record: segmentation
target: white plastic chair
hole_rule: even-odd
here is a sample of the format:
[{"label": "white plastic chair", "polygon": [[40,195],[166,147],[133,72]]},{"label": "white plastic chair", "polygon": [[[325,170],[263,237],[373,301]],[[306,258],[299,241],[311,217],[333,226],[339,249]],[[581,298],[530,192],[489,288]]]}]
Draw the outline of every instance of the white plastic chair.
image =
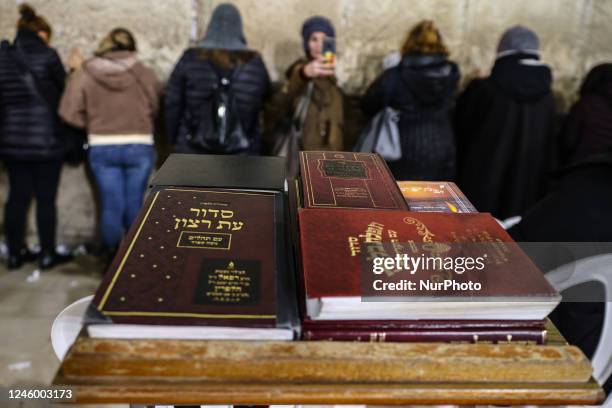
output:
[{"label": "white plastic chair", "polygon": [[51,330],[51,341],[54,352],[60,361],[62,361],[69,348],[74,342],[83,325],[82,321],[86,310],[94,295],[92,295],[79,299],[62,310],[54,320]]},{"label": "white plastic chair", "polygon": [[[604,286],[606,303],[605,302],[604,321],[602,331],[594,354],[591,360],[593,368],[593,376],[598,383],[603,385],[612,373],[612,254],[604,254],[581,259],[567,264],[548,272],[545,276],[553,287],[560,292],[574,286],[588,282],[599,282]],[[612,407],[612,395],[606,399],[602,406],[608,408]]]}]

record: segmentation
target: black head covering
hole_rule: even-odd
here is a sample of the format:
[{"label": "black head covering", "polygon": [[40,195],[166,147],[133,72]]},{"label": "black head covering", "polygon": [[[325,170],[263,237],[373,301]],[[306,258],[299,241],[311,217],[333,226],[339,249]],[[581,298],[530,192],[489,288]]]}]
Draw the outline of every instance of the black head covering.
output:
[{"label": "black head covering", "polygon": [[197,43],[198,47],[212,49],[220,49],[232,51],[240,51],[247,50],[247,44],[243,32],[241,16],[239,11],[232,3],[223,3],[216,7],[212,15],[205,34],[204,38]]},{"label": "black head covering", "polygon": [[592,94],[598,94],[607,89],[608,84],[612,84],[612,63],[604,63],[598,65],[591,69],[585,78],[581,87],[580,92],[581,96]]}]

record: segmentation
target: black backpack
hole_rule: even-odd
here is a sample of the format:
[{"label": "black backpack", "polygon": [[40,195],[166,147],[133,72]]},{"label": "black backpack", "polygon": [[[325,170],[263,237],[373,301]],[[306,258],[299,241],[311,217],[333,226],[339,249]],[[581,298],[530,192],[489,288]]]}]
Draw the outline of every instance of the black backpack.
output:
[{"label": "black backpack", "polygon": [[212,153],[227,154],[246,152],[252,144],[242,126],[240,119],[237,105],[232,86],[240,67],[239,65],[230,75],[224,74],[215,69],[218,79],[211,97],[203,104],[197,119],[191,115],[187,116],[187,121],[189,133],[186,138],[189,144],[195,147]]}]

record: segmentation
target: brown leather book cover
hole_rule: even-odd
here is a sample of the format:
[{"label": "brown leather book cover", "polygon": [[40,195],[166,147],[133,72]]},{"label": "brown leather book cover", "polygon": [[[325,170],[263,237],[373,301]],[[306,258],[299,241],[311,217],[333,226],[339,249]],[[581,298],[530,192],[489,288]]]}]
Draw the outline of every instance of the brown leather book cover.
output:
[{"label": "brown leather book cover", "polygon": [[302,151],[300,155],[303,206],[307,208],[356,208],[408,210],[407,206],[395,181],[385,162],[379,155],[371,153]]},{"label": "brown leather book cover", "polygon": [[196,188],[161,188],[150,193],[128,235],[124,240],[92,303],[101,314],[115,323],[179,325],[204,325],[250,327],[275,327],[277,320],[277,275],[280,271],[276,256],[278,236],[276,216],[280,215],[278,201],[282,193]]},{"label": "brown leather book cover", "polygon": [[398,181],[397,183],[411,211],[420,212],[468,213],[473,213],[478,212],[473,205],[461,191],[455,183],[442,181]]},{"label": "brown leather book cover", "polygon": [[[489,213],[465,214],[422,213],[395,211],[369,211],[300,209],[299,216],[301,250],[307,299],[373,296],[398,296],[409,301],[415,297],[425,300],[431,298],[452,300],[453,297],[470,301],[523,302],[531,301],[553,303],[558,301],[559,296],[546,280],[541,272],[503,229],[499,225]],[[415,259],[423,257],[450,259],[458,264],[460,257],[482,258],[483,269],[464,270],[459,274],[457,268],[432,268],[415,270],[414,276],[405,270],[400,271],[390,270],[380,275],[373,274],[373,258],[396,257],[406,255]],[[374,293],[371,282],[380,278],[387,282],[401,283],[402,278],[414,280],[416,284],[415,290],[399,290]],[[480,290],[451,287],[442,291],[433,284],[448,281],[461,283],[476,282],[481,284]],[[427,282],[431,287],[423,287],[417,281]]]},{"label": "brown leather book cover", "polygon": [[312,329],[303,331],[303,339],[314,341],[349,341],[382,342],[420,342],[469,343],[521,343],[544,344],[546,339],[546,330],[462,330],[458,329],[450,330],[388,330],[384,331],[378,330],[318,330]]}]

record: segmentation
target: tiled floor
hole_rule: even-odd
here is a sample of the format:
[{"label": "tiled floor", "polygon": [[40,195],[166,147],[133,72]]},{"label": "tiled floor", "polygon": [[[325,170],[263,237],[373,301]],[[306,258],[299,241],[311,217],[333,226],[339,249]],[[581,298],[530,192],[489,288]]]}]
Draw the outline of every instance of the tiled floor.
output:
[{"label": "tiled floor", "polygon": [[[7,389],[49,385],[59,366],[59,362],[52,349],[50,338],[50,331],[54,318],[68,305],[77,300],[94,292],[100,280],[102,265],[92,256],[80,256],[73,262],[42,273],[32,264],[28,264],[17,271],[7,271],[3,262],[0,266],[0,407],[55,407],[56,405],[43,401],[8,400]],[[121,405],[113,407],[127,407]]]}]

